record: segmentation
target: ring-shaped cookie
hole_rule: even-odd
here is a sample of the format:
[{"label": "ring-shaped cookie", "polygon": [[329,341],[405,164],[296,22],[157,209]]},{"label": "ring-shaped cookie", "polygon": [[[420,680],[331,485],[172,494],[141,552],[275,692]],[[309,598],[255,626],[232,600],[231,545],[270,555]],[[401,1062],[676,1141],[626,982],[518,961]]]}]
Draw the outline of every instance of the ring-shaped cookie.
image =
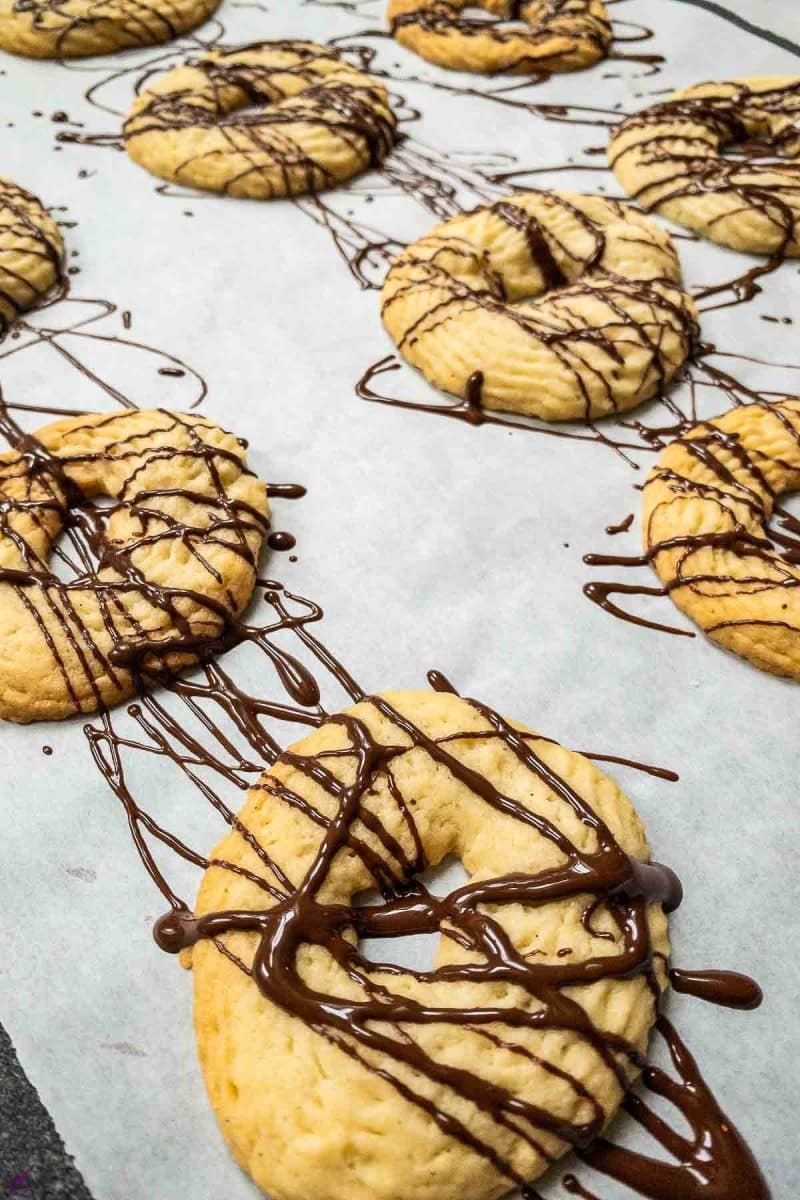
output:
[{"label": "ring-shaped cookie", "polygon": [[[394,37],[402,44],[426,59],[443,67],[470,72],[527,74],[564,72],[583,69],[607,56],[613,35],[603,0],[389,0],[388,17]],[[465,8],[479,8],[485,11],[481,18],[465,15]],[[523,26],[508,21],[525,22]]]},{"label": "ring-shaped cookie", "polygon": [[267,199],[323,190],[380,163],[394,144],[396,122],[384,86],[348,64],[332,49],[301,41],[270,41],[227,51],[215,50],[156,79],[138,96],[124,127],[125,147],[132,158],[154,174],[173,182],[236,196]]},{"label": "ring-shaped cookie", "polygon": [[[611,138],[608,160],[625,191],[642,206],[719,243],[743,252],[800,256],[800,162],[790,161],[800,156],[800,76],[754,78],[696,85],[625,119]],[[725,149],[737,143],[752,151],[743,157],[725,157]],[[773,157],[777,151],[785,161]]]},{"label": "ring-shaped cookie", "polygon": [[519,193],[443,223],[401,253],[390,268],[382,292],[382,320],[403,356],[435,386],[464,397],[473,374],[481,372],[483,407],[533,415],[548,421],[598,417],[629,409],[652,397],[674,375],[690,354],[696,332],[696,307],[680,285],[680,265],[670,237],[640,213],[615,201],[563,191]]},{"label": "ring-shaped cookie", "polygon": [[643,490],[644,545],[649,558],[675,604],[696,622],[715,642],[769,672],[800,680],[800,571],[797,539],[769,527],[779,495],[800,488],[800,400],[789,399],[773,404],[751,404],[736,408],[718,418],[698,424],[664,451]]},{"label": "ring-shaped cookie", "polygon": [[[499,716],[476,702],[433,692],[398,692],[372,698],[335,717],[282,755],[251,792],[234,831],[217,846],[200,889],[196,916],[173,911],[155,925],[159,944],[175,952],[192,943],[196,1033],[208,1092],[234,1156],[273,1200],[488,1200],[540,1174],[571,1144],[587,1144],[615,1111],[646,1050],[668,954],[666,908],[678,902],[678,883],[667,869],[643,864],[650,857],[642,826],[628,798],[586,759]],[[412,934],[440,935],[434,971],[392,966],[392,941],[383,941],[377,962],[358,950],[357,936],[385,939]],[[444,900],[429,892],[416,876],[451,855],[460,857],[470,880]],[[384,902],[353,907],[354,897],[377,886]]]},{"label": "ring-shaped cookie", "polygon": [[[197,653],[222,647],[253,592],[259,550],[268,525],[266,486],[247,469],[242,442],[202,417],[154,409],[69,417],[37,431],[34,437],[7,428],[15,448],[0,456],[0,717],[20,722],[61,718],[121,702],[133,693],[141,676],[155,677],[193,661]],[[74,578],[66,580],[47,564],[63,529],[73,530],[73,549],[57,557]],[[93,496],[111,497],[112,504],[103,510],[90,503]]]},{"label": "ring-shaped cookie", "polygon": [[0,335],[21,312],[33,307],[43,300],[62,274],[63,240],[56,223],[35,196],[7,179],[0,177]]},{"label": "ring-shaped cookie", "polygon": [[112,53],[129,48],[163,43],[202,24],[218,7],[220,0],[0,0],[0,47],[10,52],[34,58],[73,58]]}]

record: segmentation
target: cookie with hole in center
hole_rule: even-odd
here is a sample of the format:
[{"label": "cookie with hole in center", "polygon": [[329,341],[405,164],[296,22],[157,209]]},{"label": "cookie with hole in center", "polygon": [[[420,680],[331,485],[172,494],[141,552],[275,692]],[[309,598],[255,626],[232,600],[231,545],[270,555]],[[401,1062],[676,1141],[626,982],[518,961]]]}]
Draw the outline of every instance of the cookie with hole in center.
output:
[{"label": "cookie with hole in center", "polygon": [[123,131],[128,155],[150,172],[169,181],[234,196],[267,199],[321,191],[381,163],[394,144],[396,123],[384,85],[346,63],[334,49],[302,41],[267,41],[232,50],[215,50],[150,82],[135,101]]},{"label": "cookie with hole in center", "polygon": [[[537,1177],[568,1148],[589,1142],[615,1112],[648,1044],[669,951],[665,910],[677,904],[681,891],[671,871],[651,863],[641,821],[619,788],[585,758],[510,722],[480,703],[437,692],[395,692],[371,698],[336,716],[280,756],[251,791],[236,828],[216,847],[201,886],[196,915],[174,910],[156,924],[156,940],[175,953],[192,946],[196,1033],[209,1096],[236,1160],[274,1200],[488,1200]],[[393,938],[436,934],[438,947],[433,968],[394,965]],[[461,859],[468,880],[445,898],[431,892],[419,876],[450,856]],[[382,938],[380,950],[366,957],[362,942]],[[382,898],[361,902],[376,887]]]},{"label": "cookie with hole in center", "polygon": [[481,403],[486,408],[532,415],[548,421],[590,419],[628,410],[651,398],[670,381],[691,353],[697,333],[695,304],[682,287],[679,260],[669,235],[636,210],[616,201],[564,191],[518,193],[442,223],[402,252],[390,266],[381,296],[383,323],[403,356],[435,386],[461,397],[467,396],[472,376],[481,374]]}]

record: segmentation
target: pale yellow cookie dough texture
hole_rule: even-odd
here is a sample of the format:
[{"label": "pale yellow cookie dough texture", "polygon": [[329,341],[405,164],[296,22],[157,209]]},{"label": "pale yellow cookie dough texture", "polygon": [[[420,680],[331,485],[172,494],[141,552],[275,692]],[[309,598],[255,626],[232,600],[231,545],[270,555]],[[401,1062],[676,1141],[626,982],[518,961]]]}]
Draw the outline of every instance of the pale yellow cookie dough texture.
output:
[{"label": "pale yellow cookie dough texture", "polygon": [[35,196],[7,179],[0,177],[0,333],[21,313],[42,301],[62,274],[63,240],[54,220]]},{"label": "pale yellow cookie dough texture", "polygon": [[800,488],[800,400],[789,399],[772,404],[754,404],[738,407],[716,419],[698,424],[665,450],[643,489],[644,547],[675,604],[688,615],[717,643],[766,671],[800,680],[800,566],[781,554],[781,526],[774,513],[779,495]]},{"label": "pale yellow cookie dough texture", "polygon": [[[725,246],[750,253],[800,255],[800,162],[794,161],[800,154],[800,76],[776,76],[703,83],[675,93],[670,98],[625,119],[611,138],[608,160],[625,191],[646,211],[654,211]],[[724,151],[739,143],[755,140],[766,143],[755,152],[770,161],[752,161],[752,155],[726,157]]]},{"label": "pale yellow cookie dough texture", "polygon": [[[389,0],[387,15],[394,37],[402,44],[422,57],[443,67],[477,73],[545,74],[578,70],[592,65],[607,55],[613,35],[605,4],[600,0],[492,0]],[[483,9],[483,16],[477,18],[468,10]]]},{"label": "pale yellow cookie dough texture", "polygon": [[270,41],[228,51],[216,50],[151,81],[137,98],[123,129],[126,149],[133,159],[152,173],[173,182],[240,197],[267,199],[320,191],[381,163],[394,144],[396,122],[385,87],[363,72],[350,66],[333,49],[301,41]]},{"label": "pale yellow cookie dough texture", "polygon": [[84,0],[0,0],[0,47],[13,53],[35,58],[73,58],[112,53],[129,48],[166,42],[202,24],[218,7],[220,0]]},{"label": "pale yellow cookie dough texture", "polygon": [[[194,946],[195,1021],[200,1057],[211,1102],[235,1158],[272,1200],[488,1200],[506,1192],[510,1182],[486,1159],[443,1130],[426,1110],[399,1093],[392,1079],[425,1096],[497,1152],[527,1180],[547,1169],[546,1155],[442,1082],[433,1083],[386,1052],[363,1048],[351,1034],[342,1048],[263,996],[247,971],[258,944],[258,933],[236,931],[220,936],[227,955],[208,939]],[[455,854],[475,881],[563,866],[568,855],[533,826],[497,810],[410,738],[395,714],[432,739],[447,739],[442,748],[511,799],[556,827],[566,842],[587,852],[597,848],[595,831],[498,737],[486,736],[492,725],[471,703],[449,694],[397,691],[382,698],[394,709],[390,717],[369,700],[350,710],[378,745],[401,748],[386,771],[377,770],[365,791],[353,833],[382,862],[394,840],[413,859],[416,847],[404,809],[413,815],[428,865]],[[299,887],[339,806],[334,789],[357,779],[349,727],[334,718],[289,750],[251,791],[239,819],[266,854],[260,856],[238,831],[227,835],[212,854],[235,868],[211,867],[202,880],[196,912],[263,911],[274,902],[248,871],[282,892],[287,879]],[[486,1031],[448,1023],[375,1026],[393,1039],[411,1038],[435,1062],[475,1073],[568,1122],[591,1119],[596,1101],[610,1118],[623,1097],[619,1078],[587,1038],[570,1030],[536,1028],[498,1021]],[[517,903],[491,907],[493,917],[517,950],[539,965],[619,955],[621,931],[602,902],[588,926],[580,919],[592,897],[582,894],[533,908]],[[523,729],[528,746],[600,816],[625,852],[644,861],[650,856],[641,823],[627,797],[585,758]],[[625,1039],[645,1053],[655,1014],[654,995],[644,975],[597,980],[564,989],[599,1030]],[[434,1006],[474,1008],[483,1004],[536,1011],[540,1004],[523,988],[502,982],[421,980],[403,969],[394,975],[367,963],[369,985]],[[359,1000],[367,995],[363,983],[346,975],[323,944],[303,944],[296,960],[303,983],[316,993]],[[344,904],[374,883],[359,855],[344,848],[337,853],[318,898],[325,904]],[[659,905],[649,904],[646,912],[658,980],[664,986],[668,923]],[[479,960],[446,936],[438,940],[437,967]],[[535,1129],[533,1140],[554,1157],[566,1152],[555,1134]],[[371,1069],[347,1050],[367,1055]]]},{"label": "pale yellow cookie dough texture", "polygon": [[[37,431],[34,438],[0,456],[0,672],[0,717],[20,722],[61,718],[123,701],[135,691],[137,670],[157,672],[193,661],[192,648],[224,633],[251,598],[268,509],[266,485],[248,471],[241,441],[201,416],[137,410],[66,418]],[[78,525],[100,559],[97,570],[67,582],[50,573],[48,559],[66,522],[74,519],[84,497],[113,497],[104,534],[86,514]]]},{"label": "pale yellow cookie dough texture", "polygon": [[482,406],[532,415],[548,421],[595,418],[630,409],[654,396],[682,366],[692,350],[696,331],[696,306],[681,286],[680,263],[669,235],[642,214],[620,202],[564,191],[520,193],[444,222],[401,253],[390,268],[381,294],[384,325],[403,356],[437,387],[463,397],[475,371],[483,373]]}]

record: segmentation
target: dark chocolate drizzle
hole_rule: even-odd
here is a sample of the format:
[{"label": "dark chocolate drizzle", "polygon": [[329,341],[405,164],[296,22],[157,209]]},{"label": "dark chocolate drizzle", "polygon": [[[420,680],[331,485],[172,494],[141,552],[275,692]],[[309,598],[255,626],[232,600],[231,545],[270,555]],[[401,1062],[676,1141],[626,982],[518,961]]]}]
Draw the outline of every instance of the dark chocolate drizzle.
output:
[{"label": "dark chocolate drizzle", "polygon": [[691,1136],[687,1137],[673,1129],[635,1093],[629,1093],[622,1106],[645,1131],[659,1143],[675,1161],[668,1163],[615,1145],[600,1137],[586,1150],[579,1150],[579,1156],[594,1169],[620,1182],[650,1200],[770,1200],[770,1190],[751,1151],[739,1132],[719,1106],[691,1054],[672,1024],[661,1014],[655,1026],[667,1047],[678,1081],[660,1068],[650,1065],[643,1072],[643,1087],[673,1104],[690,1127]]},{"label": "dark chocolate drizzle", "polygon": [[[408,827],[411,852],[403,849],[362,803],[378,777],[392,777],[392,761],[408,748],[376,743],[362,721],[349,715],[331,718],[342,725],[358,769],[353,785],[338,784],[315,759],[291,754],[291,764],[323,786],[336,803],[336,815],[328,819],[267,775],[264,785],[322,823],[325,831],[317,856],[300,884],[293,889],[271,859],[263,858],[274,882],[262,881],[269,907],[261,911],[215,912],[196,917],[170,893],[170,911],[155,924],[158,944],[172,954],[206,937],[250,975],[265,996],[355,1057],[429,1114],[445,1132],[484,1157],[532,1200],[536,1194],[491,1142],[392,1075],[390,1062],[401,1062],[472,1102],[500,1128],[511,1129],[542,1154],[541,1133],[555,1134],[594,1167],[660,1200],[747,1200],[769,1196],[762,1177],[745,1144],[715,1102],[674,1030],[662,1016],[657,1024],[684,1082],[676,1086],[660,1069],[644,1066],[644,1087],[669,1097],[692,1124],[696,1137],[689,1143],[654,1116],[638,1096],[630,1094],[623,1104],[679,1162],[674,1166],[621,1148],[598,1136],[605,1118],[596,1100],[593,1118],[578,1124],[560,1119],[483,1080],[477,1073],[442,1065],[411,1039],[385,1037],[371,1022],[402,1022],[404,1028],[439,1022],[458,1023],[477,1030],[497,1026],[571,1029],[590,1041],[617,1078],[626,1078],[621,1062],[642,1066],[641,1055],[622,1039],[599,1031],[561,991],[604,978],[645,973],[658,997],[653,955],[647,949],[644,915],[647,899],[672,907],[680,902],[680,887],[670,871],[628,860],[595,812],[536,753],[535,747],[487,707],[470,701],[490,725],[485,734],[455,733],[435,742],[379,696],[369,701],[408,737],[492,807],[529,823],[557,842],[567,857],[564,868],[467,884],[441,900],[412,877],[425,865],[412,811],[394,782],[392,790]],[[413,974],[420,979],[508,979],[545,1004],[534,1013],[509,1007],[472,1009],[432,1006],[370,982],[371,965],[343,935],[350,929],[362,937],[392,938],[443,930],[482,960]],[[496,921],[478,905],[520,903],[530,906],[585,892],[596,895],[584,915],[589,922],[601,903],[612,913],[622,936],[622,951],[616,956],[542,963],[519,955]],[[519,806],[452,754],[452,744],[477,735],[496,738],[596,830],[597,849],[581,853],[552,826]],[[337,852],[344,847],[361,856],[382,893],[382,903],[365,907],[323,904],[318,895]],[[356,1000],[311,991],[298,975],[294,959],[301,944],[323,944],[361,989]],[[707,997],[755,1001],[758,991],[751,981],[723,973],[706,992]],[[242,930],[258,933],[259,941],[251,968],[226,948],[225,933]],[[355,835],[353,827],[360,816],[387,850],[377,857]],[[438,672],[429,673],[436,690],[452,691],[452,685]],[[379,1050],[389,1062],[379,1068],[364,1052]],[[380,971],[391,975],[399,970],[381,962]],[[524,1133],[513,1116],[527,1119]]]},{"label": "dark chocolate drizzle", "polygon": [[[485,735],[497,738],[597,830],[597,849],[586,855],[564,841],[565,868],[536,876],[516,876],[464,887],[441,901],[413,877],[424,866],[410,806],[404,805],[410,849],[404,849],[370,818],[362,803],[374,778],[389,772],[400,747],[377,746],[360,720],[339,716],[360,766],[354,787],[340,786],[312,760],[293,755],[292,763],[333,791],[340,815],[328,822],[317,860],[298,889],[292,889],[225,799],[224,789],[246,790],[282,752],[266,725],[269,720],[316,727],[331,718],[321,700],[324,683],[337,685],[352,702],[365,699],[361,688],[314,632],[323,610],[272,581],[261,582],[270,616],[253,641],[275,669],[280,695],[273,699],[245,691],[219,663],[204,660],[198,677],[170,679],[159,696],[148,690],[127,712],[135,732],[122,732],[120,714],[105,713],[85,730],[97,765],[125,808],[138,852],[170,908],[155,926],[158,943],[173,953],[202,937],[211,937],[226,955],[225,931],[244,928],[259,933],[259,950],[251,970],[258,986],[325,1036],[357,1053],[376,1040],[391,1059],[412,1060],[422,1075],[439,1078],[461,1095],[468,1095],[503,1128],[522,1110],[510,1095],[486,1085],[473,1072],[448,1071],[414,1046],[370,1032],[370,1013],[384,1020],[391,1009],[407,1023],[461,1020],[480,1030],[490,1018],[578,1027],[616,1073],[644,1064],[634,1048],[587,1025],[584,1011],[564,998],[560,988],[613,974],[644,973],[658,995],[654,960],[644,935],[646,896],[672,906],[680,900],[680,888],[671,872],[628,860],[597,816],[501,717],[478,704],[489,725]],[[363,999],[354,1003],[308,993],[292,966],[296,949],[304,940],[323,941],[364,981],[371,966],[341,934],[351,928],[361,936],[393,937],[438,930],[443,920],[455,936],[481,948],[482,960],[469,973],[504,972],[547,1000],[544,1014],[439,1010],[367,987]],[[264,889],[269,908],[257,912],[207,914],[197,919],[171,886],[147,842],[150,838],[201,869],[213,863],[165,828],[137,802],[128,780],[124,758],[132,753],[151,755],[172,764],[256,850],[270,877],[251,876]],[[499,926],[476,907],[479,901],[540,903],[551,897],[596,891],[621,930],[622,952],[614,957],[542,964],[519,956],[499,935]],[[727,1164],[716,1159],[735,1152],[747,1198],[765,1196],[756,1164],[741,1159],[743,1144],[708,1092],[699,1093],[693,1082],[688,1089],[673,1088],[675,1102],[694,1124],[699,1142],[712,1150],[703,1168],[731,1175]],[[660,1162],[592,1139],[602,1123],[602,1110],[578,1126],[529,1108],[531,1145],[542,1128],[593,1155],[593,1166],[627,1172],[628,1183]],[[345,844],[362,857],[383,893],[381,905],[329,908],[316,895],[336,848]],[[417,744],[490,804],[522,821],[533,817],[459,762],[451,749],[459,734],[435,743],[378,697],[373,702]],[[491,1160],[512,1182],[525,1183],[494,1149],[411,1089],[402,1094],[422,1107],[448,1132]],[[731,1200],[713,1187],[695,1192],[695,1160],[688,1154],[674,1172],[672,1200]],[[276,638],[294,637],[298,652],[323,672],[318,680],[292,651],[293,670],[281,669],[275,658]],[[358,815],[367,820],[387,852],[376,857],[352,829]],[[456,692],[442,672],[431,671],[428,679],[436,691]],[[562,838],[552,826],[536,819],[545,836]],[[627,1101],[638,1120],[643,1102],[632,1097]],[[676,1143],[661,1132],[662,1145],[672,1154]],[[645,1088],[662,1077],[645,1072]],[[523,1195],[534,1200],[537,1193],[527,1185]],[[242,870],[215,859],[213,865]]]},{"label": "dark chocolate drizzle", "polygon": [[670,983],[676,992],[693,996],[719,1006],[745,1010],[755,1009],[762,1003],[763,994],[758,984],[748,976],[736,972],[715,970],[691,971],[675,968],[669,971]]}]

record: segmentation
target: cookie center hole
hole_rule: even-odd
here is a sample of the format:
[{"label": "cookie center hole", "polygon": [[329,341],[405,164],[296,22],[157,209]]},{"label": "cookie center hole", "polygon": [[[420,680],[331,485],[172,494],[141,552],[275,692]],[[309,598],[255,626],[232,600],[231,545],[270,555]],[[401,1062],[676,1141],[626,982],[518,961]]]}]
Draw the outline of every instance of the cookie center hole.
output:
[{"label": "cookie center hole", "polygon": [[472,26],[484,25],[490,28],[497,28],[511,32],[524,32],[528,30],[528,24],[518,16],[510,16],[504,17],[490,12],[476,5],[468,5],[459,12],[458,19]]},{"label": "cookie center hole", "polygon": [[[427,971],[433,970],[440,937],[439,933],[390,938],[365,938],[360,943],[360,950],[371,962],[389,962],[399,967]],[[417,879],[435,896],[444,898],[467,882],[469,877],[460,860],[451,855],[438,865],[418,874]],[[354,896],[353,905],[380,905],[383,899],[377,889],[371,889]]]}]

